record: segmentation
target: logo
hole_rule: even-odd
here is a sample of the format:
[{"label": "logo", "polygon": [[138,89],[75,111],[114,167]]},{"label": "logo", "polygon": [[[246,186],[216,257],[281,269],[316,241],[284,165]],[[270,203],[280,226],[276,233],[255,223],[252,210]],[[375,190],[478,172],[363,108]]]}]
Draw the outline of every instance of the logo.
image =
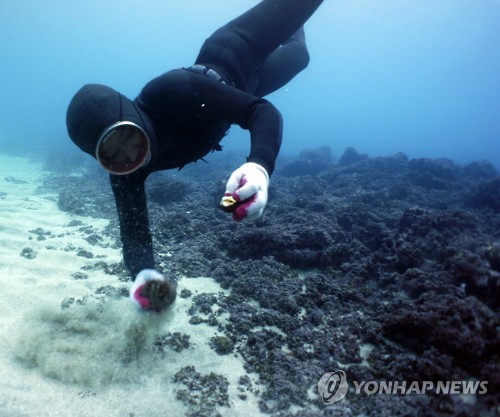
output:
[{"label": "logo", "polygon": [[[475,395],[482,395],[488,393],[488,381],[471,380],[457,381],[400,381],[396,380],[392,381],[383,380],[379,381],[357,381],[352,381],[355,390],[354,394],[371,395],[377,394],[406,395],[424,395],[430,392],[437,395],[455,395],[464,394]],[[345,397],[348,391],[348,385],[345,371],[340,370],[335,370],[337,371],[325,373],[318,382],[318,390],[324,404],[329,405],[341,400]]]},{"label": "logo", "polygon": [[345,372],[341,370],[338,370],[333,372],[329,372],[323,375],[318,382],[318,390],[324,404],[329,405],[341,400],[344,398],[348,390],[347,380]]}]

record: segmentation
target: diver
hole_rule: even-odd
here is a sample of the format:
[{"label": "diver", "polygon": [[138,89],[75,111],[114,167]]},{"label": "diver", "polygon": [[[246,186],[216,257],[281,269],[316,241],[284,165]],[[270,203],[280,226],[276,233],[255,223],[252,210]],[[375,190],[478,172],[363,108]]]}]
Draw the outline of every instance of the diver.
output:
[{"label": "diver", "polygon": [[145,183],[148,176],[155,171],[178,168],[202,158],[211,151],[220,150],[220,143],[233,123],[250,132],[250,151],[246,161],[229,176],[221,205],[237,221],[257,218],[263,213],[268,197],[268,186],[282,140],[282,119],[280,113],[264,96],[282,87],[309,64],[309,56],[302,26],[321,4],[323,0],[263,0],[248,11],[217,30],[205,41],[193,65],[169,71],[147,83],[138,96],[133,101],[108,86],[97,84],[85,84],[72,98],[67,111],[66,120],[68,132],[73,142],[85,152],[93,156],[104,169],[108,171],[118,213],[124,261],[135,280],[129,296],[141,309],[160,312],[173,303],[176,297],[176,284],[156,270],[146,202]]}]

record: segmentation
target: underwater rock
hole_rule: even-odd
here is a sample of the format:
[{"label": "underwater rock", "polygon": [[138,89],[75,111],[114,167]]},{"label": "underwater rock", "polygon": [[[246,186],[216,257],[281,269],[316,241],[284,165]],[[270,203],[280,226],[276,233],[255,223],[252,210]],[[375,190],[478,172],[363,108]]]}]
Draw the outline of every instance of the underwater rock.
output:
[{"label": "underwater rock", "polygon": [[314,175],[322,171],[327,169],[333,165],[333,160],[330,147],[325,146],[319,148],[303,150],[300,154],[298,160],[289,163],[285,165],[279,170],[280,174],[286,177],[293,177],[310,175]]},{"label": "underwater rock", "polygon": [[494,309],[500,308],[500,273],[493,271],[487,258],[483,258],[479,255],[468,250],[461,250],[454,255],[448,262],[448,267],[456,283],[463,286],[466,295],[471,295],[477,297],[487,305]]},{"label": "underwater rock", "polygon": [[91,259],[95,256],[89,251],[81,248],[77,251],[76,255],[82,257],[89,259]]},{"label": "underwater rock", "polygon": [[19,255],[27,259],[32,259],[36,258],[37,254],[36,251],[31,248],[26,247],[25,249],[24,247]]},{"label": "underwater rock", "polygon": [[82,270],[87,271],[102,271],[108,275],[119,275],[121,280],[123,278],[124,281],[130,280],[130,277],[124,278],[124,276],[127,272],[124,267],[122,263],[116,264],[109,264],[104,261],[98,261],[93,264],[88,264],[81,267]]},{"label": "underwater rock", "polygon": [[320,162],[320,161],[326,164],[333,164],[333,159],[331,149],[329,146],[321,146],[323,147],[305,149],[299,153],[299,159],[304,160],[312,160]]},{"label": "underwater rock", "polygon": [[485,250],[485,254],[484,255],[486,259],[487,259],[492,269],[498,272],[500,272],[500,242],[498,242],[487,246]]},{"label": "underwater rock", "polygon": [[164,176],[163,181],[159,183],[158,179],[150,184],[150,185],[147,189],[147,195],[150,200],[160,205],[164,205],[180,201],[188,195],[189,191],[189,187],[187,182],[174,179],[170,176],[168,177]]},{"label": "underwater rock", "polygon": [[94,246],[99,244],[102,240],[102,237],[97,234],[92,230],[91,230],[89,235],[85,237],[85,240],[89,243]]},{"label": "underwater rock", "polygon": [[497,171],[493,165],[489,161],[483,160],[481,161],[475,161],[470,163],[463,168],[462,175],[465,177],[470,177],[476,179],[491,179],[498,175]]},{"label": "underwater rock", "polygon": [[408,158],[404,153],[397,153],[393,155],[373,158],[363,157],[367,155],[361,155],[361,157],[351,163],[337,166],[339,176],[345,176],[352,181],[356,181],[358,185],[369,183],[370,189],[379,188],[377,182],[381,185],[386,186],[393,183],[397,177],[403,178],[408,172],[408,167],[409,163]]},{"label": "underwater rock", "polygon": [[[255,228],[242,231],[236,235],[231,236],[220,244],[232,256],[242,259],[258,259],[268,256],[273,256],[279,261],[290,266],[300,268],[307,268],[320,265],[324,266],[336,261],[331,255],[329,249],[335,245],[344,241],[344,237],[333,224],[330,230],[299,224],[304,222],[297,213],[297,221],[284,226],[272,225],[265,228]],[[245,241],[245,246],[238,245],[239,241]],[[325,219],[325,225],[333,221]]]},{"label": "underwater rock", "polygon": [[454,163],[452,161],[445,158],[433,159],[427,158],[411,159],[409,165],[409,174],[408,176],[411,182],[416,185],[430,190],[434,189],[441,190],[446,190],[452,188],[459,175],[460,171],[459,167]]},{"label": "underwater rock", "polygon": [[451,356],[457,364],[473,372],[482,373],[477,364],[494,356],[500,340],[495,327],[494,314],[473,297],[462,300],[446,294],[440,295],[429,293],[419,299],[416,303],[384,317],[384,325],[383,329],[385,336],[409,348],[416,353],[420,354],[432,346],[439,351]]},{"label": "underwater rock", "polygon": [[470,205],[474,207],[480,207],[488,208],[500,213],[500,177],[493,179],[489,181],[484,182],[478,185],[472,193],[468,196],[467,200]]},{"label": "underwater rock", "polygon": [[97,396],[96,392],[88,390],[86,391],[81,391],[77,394],[79,398],[88,398],[95,397]]},{"label": "underwater rock", "polygon": [[156,353],[163,353],[167,346],[172,350],[176,352],[180,352],[184,350],[189,348],[191,345],[189,340],[191,336],[178,332],[169,333],[163,336],[160,336],[155,340],[154,345],[154,349]]},{"label": "underwater rock", "polygon": [[88,279],[89,275],[81,272],[76,272],[71,274],[71,277],[76,280],[84,280]]},{"label": "underwater rock", "polygon": [[361,154],[356,151],[353,147],[350,147],[346,148],[343,154],[339,160],[338,165],[342,167],[350,165],[364,160],[368,159],[368,156],[365,154]]},{"label": "underwater rock", "polygon": [[63,310],[69,308],[76,302],[78,301],[73,297],[66,297],[68,298],[64,298],[61,303],[61,310]]},{"label": "underwater rock", "polygon": [[310,357],[306,360],[299,358],[294,350],[288,350],[284,338],[280,334],[267,329],[253,331],[246,344],[241,345],[239,351],[248,363],[248,369],[260,375],[260,381],[268,388],[262,394],[262,399],[260,403],[261,412],[277,415],[281,412],[285,413],[292,406],[305,411],[321,404],[306,395],[310,387],[315,387],[319,379],[330,366],[338,366],[334,361],[322,363]]},{"label": "underwater rock", "polygon": [[205,320],[198,316],[195,315],[190,318],[189,323],[193,325],[197,325],[205,322]]},{"label": "underwater rock", "polygon": [[41,241],[46,240],[47,237],[53,237],[53,236],[52,232],[43,230],[42,228],[37,228],[29,231],[31,232],[29,233],[35,234],[37,237],[37,241]]},{"label": "underwater rock", "polygon": [[36,191],[37,194],[47,193],[51,194],[58,193],[57,202],[58,208],[62,211],[79,215],[116,220],[116,208],[111,190],[109,186],[109,177],[105,174],[104,170],[100,170],[95,167],[85,172],[85,175],[71,176],[60,176],[60,172],[56,172],[50,176],[44,177],[43,184],[38,187]]},{"label": "underwater rock", "polygon": [[68,175],[77,172],[79,173],[84,170],[97,171],[95,163],[93,165],[91,158],[85,158],[86,154],[80,153],[58,152],[54,146],[50,152],[43,152],[43,164],[44,170],[56,173],[60,173],[64,172]]},{"label": "underwater rock", "polygon": [[189,289],[183,288],[179,294],[179,297],[182,298],[187,298],[191,297],[192,293]]},{"label": "underwater rock", "polygon": [[84,223],[80,220],[71,220],[67,225],[66,227],[73,227],[84,226]]},{"label": "underwater rock", "polygon": [[435,179],[447,181],[455,181],[458,177],[460,171],[458,166],[451,160],[444,158],[433,159],[427,158],[410,159],[409,166],[410,171],[418,172],[420,174],[430,174]]},{"label": "underwater rock", "polygon": [[234,344],[228,337],[224,336],[215,336],[210,339],[209,346],[217,353],[220,355],[226,355],[230,353],[234,350]]},{"label": "underwater rock", "polygon": [[98,288],[95,292],[95,294],[101,295],[102,294],[114,299],[118,299],[124,297],[128,297],[129,295],[129,289],[126,287],[118,287],[107,285],[108,286],[103,286]]},{"label": "underwater rock", "polygon": [[83,215],[84,213],[83,207],[83,203],[76,197],[75,197],[71,191],[64,190],[59,193],[57,204],[60,211],[76,214]]},{"label": "underwater rock", "polygon": [[24,180],[23,180],[10,176],[4,178],[4,181],[7,182],[14,184],[19,184],[17,185],[24,184],[28,184],[28,182]]},{"label": "underwater rock", "polygon": [[224,376],[213,373],[203,375],[195,370],[195,366],[187,366],[178,371],[173,378],[173,382],[186,388],[180,388],[177,392],[176,397],[185,404],[187,408],[186,417],[213,416],[220,415],[217,410],[222,407],[226,408],[230,406],[229,403],[228,390],[229,382]]},{"label": "underwater rock", "polygon": [[161,223],[160,229],[158,231],[162,239],[169,240],[177,243],[187,239],[196,237],[202,232],[195,225],[193,220],[186,211],[180,212],[177,210],[166,212]]},{"label": "underwater rock", "polygon": [[196,295],[193,299],[193,304],[189,310],[189,315],[193,315],[199,312],[199,313],[207,315],[212,313],[212,308],[217,302],[217,295],[212,293],[204,293]]}]

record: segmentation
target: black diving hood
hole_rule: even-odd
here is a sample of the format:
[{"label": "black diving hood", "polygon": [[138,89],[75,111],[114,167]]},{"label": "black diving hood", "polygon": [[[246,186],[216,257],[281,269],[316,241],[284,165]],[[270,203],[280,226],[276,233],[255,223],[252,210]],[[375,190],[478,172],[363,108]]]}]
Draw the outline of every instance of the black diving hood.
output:
[{"label": "black diving hood", "polygon": [[72,98],[67,111],[66,120],[68,133],[73,142],[81,149],[95,158],[98,141],[110,126],[122,121],[131,122],[141,127],[149,138],[152,157],[156,154],[157,143],[154,128],[148,115],[133,101],[108,86],[97,84],[86,84]]}]

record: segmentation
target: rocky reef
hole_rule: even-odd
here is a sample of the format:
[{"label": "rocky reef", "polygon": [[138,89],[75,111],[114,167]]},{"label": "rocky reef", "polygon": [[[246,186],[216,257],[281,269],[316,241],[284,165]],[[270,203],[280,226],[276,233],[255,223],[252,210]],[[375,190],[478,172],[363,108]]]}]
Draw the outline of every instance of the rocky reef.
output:
[{"label": "rocky reef", "polygon": [[[178,280],[185,276],[211,276],[230,292],[225,296],[208,295],[192,297],[192,325],[203,320],[219,328],[223,334],[209,342],[219,354],[238,354],[244,359],[246,372],[257,374],[260,384],[260,409],[272,416],[314,417],[319,416],[496,416],[500,399],[499,337],[498,324],[500,273],[500,176],[491,164],[483,160],[462,167],[447,159],[410,159],[403,154],[371,158],[349,148],[336,164],[325,150],[304,151],[298,159],[283,162],[273,176],[268,207],[264,217],[254,222],[235,223],[217,207],[226,179],[234,167],[226,155],[214,157],[209,164],[195,164],[180,171],[152,174],[147,185],[151,225],[159,269]],[[316,384],[324,373],[343,368],[349,381],[488,381],[487,393],[467,400],[458,395],[445,395],[429,392],[425,395],[356,395],[352,386],[345,400],[326,407],[317,394]],[[119,238],[113,199],[105,175],[89,169],[85,175],[69,176],[52,171],[41,190],[58,193],[60,210],[109,218],[112,224],[102,233]],[[179,335],[170,335],[161,342],[181,349],[190,342]],[[197,371],[189,367],[174,377],[187,387]],[[217,380],[216,394],[227,403],[225,382]],[[110,271],[125,280],[125,270],[109,266]],[[223,312],[229,318],[224,322],[219,318]]]}]

